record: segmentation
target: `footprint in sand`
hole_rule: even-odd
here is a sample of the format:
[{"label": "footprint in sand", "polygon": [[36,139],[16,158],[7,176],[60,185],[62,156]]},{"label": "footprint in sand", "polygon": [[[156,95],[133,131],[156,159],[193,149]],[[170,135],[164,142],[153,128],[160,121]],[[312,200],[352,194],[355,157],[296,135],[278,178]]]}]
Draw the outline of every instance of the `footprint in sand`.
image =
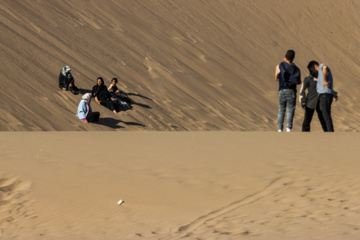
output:
[{"label": "footprint in sand", "polygon": [[360,194],[357,190],[360,186],[358,179],[352,179],[346,176],[337,177],[342,180],[337,184],[315,180],[305,176],[293,174],[288,175],[284,172],[271,180],[267,186],[261,190],[245,196],[237,201],[199,217],[188,224],[184,225],[165,234],[158,233],[156,237],[163,240],[172,239],[190,238],[195,239],[199,236],[204,237],[198,239],[224,239],[224,240],[249,238],[264,239],[267,233],[272,233],[287,239],[304,239],[320,229],[326,229],[328,235],[337,234],[335,239],[356,239],[359,235],[360,223],[358,201]]},{"label": "footprint in sand", "polygon": [[10,178],[0,178],[0,230],[4,224],[14,222],[18,217],[27,215],[27,210],[24,205],[25,201],[26,203],[25,195],[30,188],[31,187],[31,183],[27,181],[21,180],[15,177]]}]

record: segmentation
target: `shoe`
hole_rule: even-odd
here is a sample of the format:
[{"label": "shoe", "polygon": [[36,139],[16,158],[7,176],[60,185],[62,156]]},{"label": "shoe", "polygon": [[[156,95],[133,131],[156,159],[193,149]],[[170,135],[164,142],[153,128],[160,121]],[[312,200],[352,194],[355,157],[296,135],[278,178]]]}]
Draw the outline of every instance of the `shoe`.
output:
[{"label": "shoe", "polygon": [[291,132],[291,130],[292,129],[288,128],[287,127],[286,132]]},{"label": "shoe", "polygon": [[282,130],[280,129],[278,129],[278,132],[282,132]]}]

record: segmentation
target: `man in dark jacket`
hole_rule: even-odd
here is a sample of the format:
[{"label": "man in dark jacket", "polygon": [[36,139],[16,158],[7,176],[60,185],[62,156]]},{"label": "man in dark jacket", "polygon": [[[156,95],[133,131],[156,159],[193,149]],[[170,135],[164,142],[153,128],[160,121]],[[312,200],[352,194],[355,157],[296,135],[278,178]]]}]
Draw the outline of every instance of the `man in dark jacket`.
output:
[{"label": "man in dark jacket", "polygon": [[[319,96],[317,91],[318,73],[315,69],[314,65],[320,65],[315,61],[310,61],[307,67],[309,71],[310,75],[305,78],[299,92],[299,100],[305,112],[302,129],[303,132],[310,132],[310,125],[315,109],[316,111],[323,130],[326,132],[327,128],[326,122],[323,116],[322,110],[320,108],[319,100]],[[338,99],[338,95],[336,91],[332,91],[336,102]],[[306,92],[307,89],[307,94]]]},{"label": "man in dark jacket", "polygon": [[74,79],[70,71],[71,71],[70,67],[66,65],[66,66],[63,67],[59,75],[59,88],[63,90],[63,91],[67,91],[69,90],[74,94],[78,94],[79,89],[75,86]]},{"label": "man in dark jacket", "polygon": [[98,77],[97,80],[97,85],[94,86],[92,90],[92,96],[94,96],[97,103],[102,105],[108,108],[115,113],[117,112],[116,109],[118,109],[117,100],[112,98],[107,88],[104,84],[103,78],[102,77]]},{"label": "man in dark jacket", "polygon": [[285,111],[287,111],[286,129],[287,133],[292,131],[293,119],[295,113],[296,101],[297,85],[301,83],[301,78],[299,69],[293,62],[296,53],[292,50],[288,50],[285,56],[284,61],[276,66],[275,76],[275,80],[279,82],[279,102],[278,125],[278,132],[282,132],[283,130]]}]

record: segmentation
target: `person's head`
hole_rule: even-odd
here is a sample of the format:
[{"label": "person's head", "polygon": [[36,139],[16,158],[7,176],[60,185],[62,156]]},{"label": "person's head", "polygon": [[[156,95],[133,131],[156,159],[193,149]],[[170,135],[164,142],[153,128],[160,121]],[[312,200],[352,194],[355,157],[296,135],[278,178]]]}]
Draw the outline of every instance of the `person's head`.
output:
[{"label": "person's head", "polygon": [[104,81],[102,77],[98,77],[97,80],[97,85],[102,86],[100,85],[104,85]]},{"label": "person's head", "polygon": [[92,94],[91,93],[87,93],[83,95],[82,98],[84,101],[89,102],[91,101]]},{"label": "person's head", "polygon": [[295,51],[293,50],[288,50],[285,55],[285,60],[287,60],[291,63],[292,63],[295,57]]},{"label": "person's head", "polygon": [[67,64],[64,68],[66,73],[70,72],[71,70],[71,69]]},{"label": "person's head", "polygon": [[61,72],[62,72],[63,75],[66,76],[70,73],[71,69],[71,68],[67,65],[63,67]]},{"label": "person's head", "polygon": [[115,85],[118,83],[118,79],[117,78],[113,78],[111,81],[112,84]]},{"label": "person's head", "polygon": [[307,67],[309,71],[309,72],[312,76],[317,78],[318,77],[319,63],[317,61],[311,60],[313,61],[310,61]]}]

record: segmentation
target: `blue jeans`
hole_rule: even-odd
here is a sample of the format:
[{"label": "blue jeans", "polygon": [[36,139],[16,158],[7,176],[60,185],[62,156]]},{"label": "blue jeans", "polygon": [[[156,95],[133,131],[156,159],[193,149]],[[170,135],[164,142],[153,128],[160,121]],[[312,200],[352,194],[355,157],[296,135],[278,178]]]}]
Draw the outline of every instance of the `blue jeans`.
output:
[{"label": "blue jeans", "polygon": [[283,130],[284,124],[285,111],[287,111],[286,127],[290,129],[292,129],[294,114],[295,114],[296,100],[296,91],[287,89],[284,89],[279,91],[279,103],[278,124],[278,128],[279,130]]}]

